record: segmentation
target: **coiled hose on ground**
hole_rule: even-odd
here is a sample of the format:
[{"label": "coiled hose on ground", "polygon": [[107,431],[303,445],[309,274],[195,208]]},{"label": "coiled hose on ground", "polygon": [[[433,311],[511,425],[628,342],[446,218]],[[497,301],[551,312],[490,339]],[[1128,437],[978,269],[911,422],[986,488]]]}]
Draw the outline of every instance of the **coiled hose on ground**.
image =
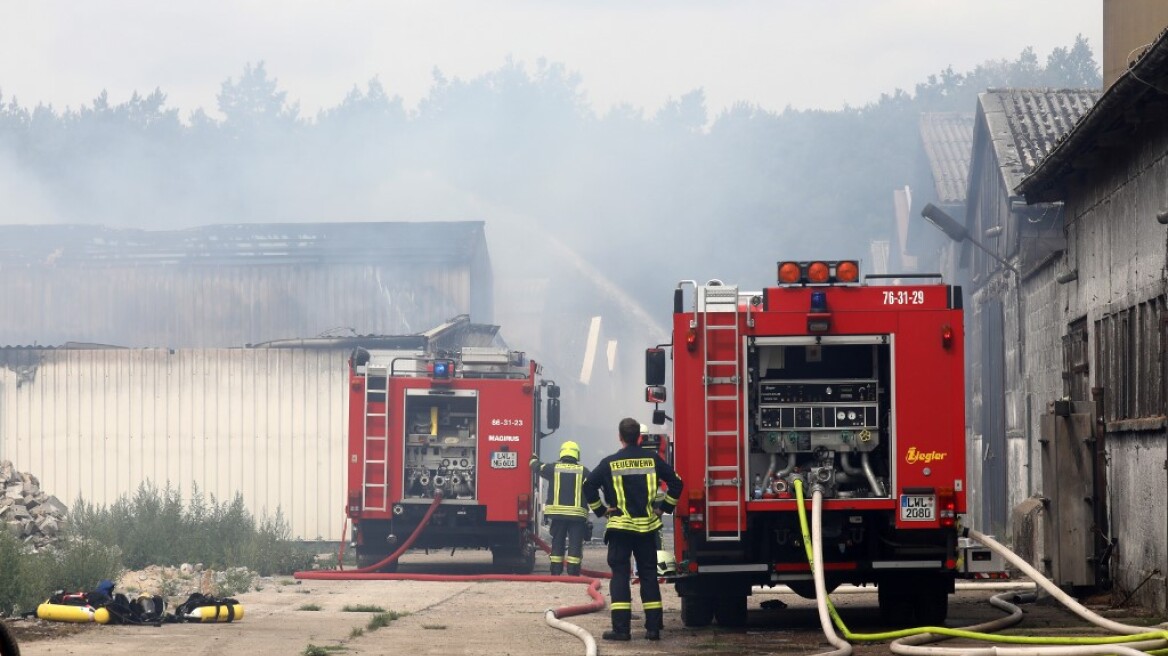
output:
[{"label": "coiled hose on ground", "polygon": [[[823,581],[822,552],[822,491],[813,486],[812,511],[812,526],[809,538],[801,480],[796,482],[795,487],[800,524],[816,584],[817,604],[825,636],[837,649],[827,653],[836,656],[845,656],[851,652],[851,645],[838,637],[827,621],[829,615],[847,639],[859,641],[893,640],[891,647],[893,653],[915,656],[951,656],[955,654],[972,654],[976,656],[1072,656],[1094,654],[1139,654],[1168,645],[1168,631],[1123,624],[1102,618],[1084,607],[1035,570],[1026,562],[989,537],[971,529],[966,529],[966,535],[988,547],[1008,560],[1081,617],[1101,627],[1124,635],[1111,637],[1005,636],[989,633],[1016,623],[1022,618],[1021,610],[1006,600],[1015,593],[1003,593],[991,599],[991,604],[1009,613],[1008,617],[963,629],[952,629],[945,627],[924,627],[874,634],[856,634],[849,631],[831,603]],[[962,648],[920,647],[924,643],[958,637],[984,641],[1031,645],[1026,647],[995,647]]]}]

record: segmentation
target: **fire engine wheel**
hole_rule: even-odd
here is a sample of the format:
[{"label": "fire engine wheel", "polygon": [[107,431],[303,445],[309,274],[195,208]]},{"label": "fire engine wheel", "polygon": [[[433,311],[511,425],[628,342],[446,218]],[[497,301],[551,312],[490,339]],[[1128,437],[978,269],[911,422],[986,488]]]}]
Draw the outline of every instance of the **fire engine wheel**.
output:
[{"label": "fire engine wheel", "polygon": [[681,613],[683,624],[687,627],[702,627],[707,626],[713,621],[715,612],[715,597],[700,595],[682,595],[681,600]]},{"label": "fire engine wheel", "polygon": [[747,623],[748,612],[746,595],[735,595],[731,596],[719,596],[714,607],[714,616],[719,625],[727,627],[741,627]]},{"label": "fire engine wheel", "polygon": [[536,558],[534,550],[495,546],[491,548],[492,554],[492,566],[495,572],[524,575],[533,573]]},{"label": "fire engine wheel", "polygon": [[916,580],[905,584],[896,585],[889,582],[882,583],[877,589],[881,620],[890,626],[902,628],[912,626],[941,626],[947,618],[948,604],[948,593],[942,581]]}]

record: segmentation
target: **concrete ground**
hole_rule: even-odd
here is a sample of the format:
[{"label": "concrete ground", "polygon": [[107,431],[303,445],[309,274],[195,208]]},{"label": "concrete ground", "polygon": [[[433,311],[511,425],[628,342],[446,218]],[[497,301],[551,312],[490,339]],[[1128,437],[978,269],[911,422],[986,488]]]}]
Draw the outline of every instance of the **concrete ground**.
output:
[{"label": "concrete ground", "polygon": [[[237,596],[245,608],[244,620],[230,624],[165,624],[160,627],[83,625],[68,626],[23,620],[9,622],[21,637],[20,652],[26,656],[71,654],[81,656],[116,653],[244,655],[336,653],[358,655],[407,654],[430,655],[557,655],[584,654],[582,642],[545,624],[544,610],[588,602],[584,584],[513,582],[301,581],[285,576],[263,581],[260,589]],[[598,639],[609,623],[607,611],[567,619],[597,636],[600,654],[699,654],[706,656],[816,653],[830,648],[822,633],[815,604],[782,588],[760,591],[751,598],[748,626],[737,629],[710,627],[689,630],[681,625],[678,599],[671,586],[664,586],[665,626],[661,643],[641,640],[638,603],[634,602],[634,641],[627,643],[607,643]],[[1008,633],[1065,635],[1101,635],[1101,631],[1051,602],[1024,605],[1025,621]],[[478,574],[487,571],[491,556],[483,550],[454,553],[409,553],[401,562],[400,573]],[[832,598],[850,629],[857,633],[882,631],[874,589],[835,593]],[[986,601],[1000,590],[984,586],[959,591],[951,600],[948,626],[959,627],[1001,616]],[[1145,625],[1165,620],[1140,616],[1138,610],[1099,608],[1114,620]],[[394,611],[401,616],[381,628],[368,627],[374,612],[352,610],[362,606]],[[604,547],[593,543],[585,551],[585,568],[604,569]],[[856,644],[856,655],[888,653],[888,643]],[[536,570],[546,572],[546,560]]]}]

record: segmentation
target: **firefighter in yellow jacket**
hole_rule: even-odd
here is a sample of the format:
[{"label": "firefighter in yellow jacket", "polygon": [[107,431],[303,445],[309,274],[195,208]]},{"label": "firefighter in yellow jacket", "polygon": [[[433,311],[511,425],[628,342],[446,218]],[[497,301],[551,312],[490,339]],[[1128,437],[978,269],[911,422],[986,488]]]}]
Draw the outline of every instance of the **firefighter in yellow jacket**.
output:
[{"label": "firefighter in yellow jacket", "polygon": [[[608,517],[605,538],[608,549],[607,561],[613,574],[610,586],[612,630],[604,632],[602,637],[607,640],[629,640],[631,619],[630,556],[635,559],[645,617],[645,639],[659,640],[663,622],[662,600],[657,577],[657,554],[662,513],[672,513],[682,492],[683,482],[672,467],[657,454],[639,446],[641,424],[631,417],[620,420],[618,428],[622,449],[602,460],[584,482],[584,494],[590,508],[600,517]],[[661,482],[666,485],[664,499],[655,502]]]},{"label": "firefighter in yellow jacket", "polygon": [[[590,473],[587,468],[579,464],[580,450],[576,441],[565,441],[561,447],[558,462],[541,464],[537,456],[532,456],[531,465],[533,469],[537,468],[540,476],[550,482],[543,511],[549,519],[551,534],[550,573],[557,576],[563,573],[566,561],[568,575],[579,575],[581,570],[583,543],[587,530],[587,509],[584,503],[582,488],[583,483]],[[567,551],[565,557],[565,543],[567,543]]]}]

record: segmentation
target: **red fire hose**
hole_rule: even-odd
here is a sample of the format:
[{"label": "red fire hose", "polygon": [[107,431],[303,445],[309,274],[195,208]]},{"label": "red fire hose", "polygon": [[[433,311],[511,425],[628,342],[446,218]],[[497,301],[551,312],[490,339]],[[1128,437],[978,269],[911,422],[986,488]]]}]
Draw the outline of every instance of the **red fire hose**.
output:
[{"label": "red fire hose", "polygon": [[[595,641],[581,629],[577,631],[566,629],[562,625],[575,626],[557,621],[563,618],[604,610],[605,600],[600,591],[601,578],[612,578],[610,573],[582,569],[583,576],[522,575],[491,574],[483,575],[449,575],[382,573],[377,570],[397,560],[412,546],[442,501],[442,496],[437,494],[418,525],[404,543],[395,551],[375,564],[350,570],[310,570],[298,571],[293,574],[294,578],[302,580],[401,580],[447,582],[505,581],[517,582],[584,583],[589,585],[587,592],[592,599],[590,603],[547,610],[549,625],[575,634],[584,641],[590,655],[595,653]],[[536,535],[535,542],[543,551],[550,551],[550,547]]]}]

